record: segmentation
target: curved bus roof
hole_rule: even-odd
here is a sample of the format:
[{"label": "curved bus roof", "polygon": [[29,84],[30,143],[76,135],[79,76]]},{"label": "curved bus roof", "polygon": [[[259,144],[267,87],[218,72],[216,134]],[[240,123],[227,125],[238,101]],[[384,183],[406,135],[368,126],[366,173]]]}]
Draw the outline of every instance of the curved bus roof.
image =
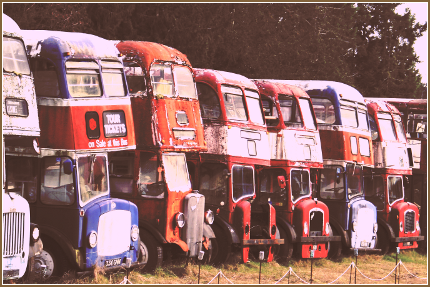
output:
[{"label": "curved bus roof", "polygon": [[310,98],[308,94],[301,88],[295,85],[288,84],[279,82],[272,80],[258,79],[254,79],[252,80],[259,88],[261,92],[263,90],[268,92],[270,96],[271,95],[280,94],[292,95],[296,97],[309,98]]},{"label": "curved bus roof", "polygon": [[[359,91],[352,87],[346,84],[338,82],[332,81],[308,80],[270,80],[274,81],[288,84],[297,86],[305,90],[310,96],[331,98],[337,102],[341,99],[361,103],[364,105],[364,98]],[[310,94],[309,91],[320,91],[320,93],[315,93]]]},{"label": "curved bus roof", "polygon": [[399,110],[393,105],[383,100],[375,98],[365,98],[365,101],[369,110],[369,108],[371,109],[375,112],[383,112],[392,113],[400,115],[401,114]]},{"label": "curved bus roof", "polygon": [[144,63],[145,67],[149,68],[151,64],[155,61],[161,61],[174,62],[178,64],[184,64],[192,67],[186,55],[175,49],[171,47],[161,44],[152,42],[140,41],[114,41],[117,48],[121,53],[127,57],[131,57],[136,56]]},{"label": "curved bus roof", "polygon": [[2,21],[3,35],[5,36],[17,37],[22,38],[21,31],[20,27],[18,25],[12,18],[5,14],[3,14],[2,17]]},{"label": "curved bus roof", "polygon": [[[39,54],[47,53],[48,54],[58,55],[60,57],[68,56],[69,52],[71,58],[84,59],[110,59],[118,61],[119,59],[119,52],[114,45],[110,41],[94,35],[84,33],[41,30],[22,30],[26,45],[31,47],[31,56],[33,57]],[[43,45],[37,45],[40,41]]]},{"label": "curved bus roof", "polygon": [[258,90],[257,86],[248,78],[244,76],[237,74],[229,72],[209,69],[193,68],[196,77],[196,81],[201,80],[212,81],[220,84],[235,85],[243,87],[247,89]]}]

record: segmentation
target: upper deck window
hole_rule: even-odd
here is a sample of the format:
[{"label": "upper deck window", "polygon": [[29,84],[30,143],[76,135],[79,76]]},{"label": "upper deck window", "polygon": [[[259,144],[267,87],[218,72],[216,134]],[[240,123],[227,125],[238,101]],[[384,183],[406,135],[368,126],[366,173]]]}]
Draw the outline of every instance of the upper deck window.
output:
[{"label": "upper deck window", "polygon": [[174,95],[173,81],[172,70],[170,64],[152,64],[150,71],[150,76],[151,82],[153,89],[153,93],[154,97],[173,97]]},{"label": "upper deck window", "polygon": [[191,71],[188,67],[182,66],[174,66],[174,67],[173,71],[175,80],[175,84],[179,97],[194,99],[197,99],[196,87],[194,82],[193,75]]},{"label": "upper deck window", "polygon": [[246,89],[245,92],[248,107],[249,111],[250,120],[254,123],[263,125],[264,124],[264,120],[263,116],[262,111],[259,94],[255,91]]},{"label": "upper deck window", "polygon": [[209,86],[205,84],[201,83],[197,83],[196,86],[197,86],[198,98],[202,115],[202,118],[211,119],[216,119],[220,117],[221,113],[219,101],[218,97],[215,91]]},{"label": "upper deck window", "polygon": [[379,124],[379,126],[382,138],[385,141],[396,141],[396,133],[395,129],[394,122],[390,114],[382,113],[378,113],[377,116]]},{"label": "upper deck window", "polygon": [[21,74],[30,75],[30,70],[24,46],[22,41],[18,39],[6,37],[3,37],[3,70],[6,72],[14,72],[17,74]]},{"label": "upper deck window", "polygon": [[83,62],[67,61],[66,66],[67,73],[66,73],[68,88],[70,94],[73,98],[96,97],[100,97],[102,94],[100,82],[99,67],[97,63],[93,62]]},{"label": "upper deck window", "polygon": [[304,98],[300,98],[299,101],[300,106],[302,113],[303,118],[306,128],[313,130],[316,130],[316,126],[314,117],[312,113],[312,107],[310,102],[309,99]]},{"label": "upper deck window", "polygon": [[56,69],[53,63],[46,59],[40,58],[32,58],[31,63],[34,74],[34,80],[36,95],[36,97],[48,97],[59,98],[60,94],[58,79]]},{"label": "upper deck window", "polygon": [[358,122],[355,109],[351,107],[346,106],[342,106],[340,109],[341,116],[342,122],[343,125],[353,127],[358,127]]},{"label": "upper deck window", "polygon": [[146,82],[142,68],[136,63],[132,62],[124,62],[124,69],[126,76],[129,92],[132,95],[147,95],[146,90]]},{"label": "upper deck window", "polygon": [[295,98],[290,96],[284,95],[279,95],[278,97],[281,111],[284,122],[287,127],[303,127],[303,125],[302,121],[298,104]]},{"label": "upper deck window", "polygon": [[262,95],[261,98],[264,111],[265,118],[267,126],[277,126],[279,122],[279,118],[278,113],[276,106],[276,105],[269,97]]},{"label": "upper deck window", "polygon": [[124,80],[122,70],[123,66],[120,62],[115,62],[101,61],[102,71],[103,84],[105,93],[108,97],[120,97],[126,95],[125,88]]},{"label": "upper deck window", "polygon": [[241,89],[237,87],[228,86],[222,85],[221,87],[221,91],[223,95],[226,114],[227,118],[231,120],[240,120],[244,121],[248,120],[245,108],[245,101],[243,93]]},{"label": "upper deck window", "polygon": [[396,128],[397,134],[398,137],[401,142],[406,142],[406,136],[404,130],[403,124],[400,116],[398,115],[394,115],[394,123]]},{"label": "upper deck window", "polygon": [[335,122],[335,115],[334,106],[332,102],[328,99],[320,98],[312,98],[312,103],[316,118],[318,124],[334,124]]}]

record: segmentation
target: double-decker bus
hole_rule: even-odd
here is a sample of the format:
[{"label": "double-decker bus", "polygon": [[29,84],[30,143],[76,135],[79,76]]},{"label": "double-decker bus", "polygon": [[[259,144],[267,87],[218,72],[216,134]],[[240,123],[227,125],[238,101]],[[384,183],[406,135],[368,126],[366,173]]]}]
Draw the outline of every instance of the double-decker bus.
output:
[{"label": "double-decker bus", "polygon": [[209,149],[198,156],[187,154],[188,165],[193,183],[206,198],[206,206],[215,212],[215,220],[213,226],[216,238],[213,245],[212,262],[216,264],[226,262],[232,251],[240,250],[242,254],[242,262],[248,262],[250,248],[259,260],[260,251],[265,252],[264,259],[268,261],[273,260],[273,246],[283,243],[276,225],[276,212],[274,208],[269,202],[262,203],[260,208],[251,211],[251,202],[255,197],[255,189],[257,175],[256,166],[270,166],[270,153],[268,135],[261,104],[258,89],[251,80],[243,76],[227,72],[205,69],[194,69],[197,85],[198,97],[203,120],[205,140]]},{"label": "double-decker bus", "polygon": [[371,143],[371,135],[368,125],[368,115],[363,96],[354,88],[342,83],[330,81],[281,81],[289,84],[296,85],[304,89],[311,98],[312,103],[315,114],[320,135],[324,167],[321,172],[317,194],[317,198],[325,203],[330,211],[330,223],[334,235],[340,235],[342,244],[345,251],[356,249],[360,251],[376,251],[377,235],[378,228],[376,207],[364,198],[364,169],[373,168],[374,164]]},{"label": "double-decker bus", "polygon": [[3,29],[3,74],[2,83],[3,87],[2,94],[2,124],[3,129],[2,146],[2,205],[3,215],[2,234],[3,258],[2,262],[3,280],[20,279],[25,273],[30,258],[41,252],[43,246],[37,225],[30,222],[30,209],[26,197],[34,191],[30,189],[25,189],[23,185],[15,185],[10,181],[6,180],[6,169],[11,170],[16,168],[25,169],[22,173],[22,181],[31,178],[32,174],[26,170],[26,166],[19,167],[5,164],[5,152],[10,152],[23,156],[38,155],[38,139],[40,132],[34,86],[32,76],[26,55],[26,52],[20,29],[16,22],[4,13],[2,17]]},{"label": "double-decker bus", "polygon": [[161,264],[164,258],[185,254],[189,258],[196,258],[202,250],[209,257],[211,249],[211,239],[215,236],[210,226],[213,221],[213,212],[205,209],[205,196],[192,189],[188,172],[185,152],[198,153],[206,148],[201,117],[192,68],[186,56],[175,49],[158,43],[133,41],[122,41],[115,44],[124,57],[124,63],[134,121],[136,144],[136,151],[110,152],[110,185],[114,195],[134,202],[138,206],[140,229],[144,251],[149,259],[145,270],[152,271]]},{"label": "double-decker bus", "polygon": [[[427,99],[386,98],[382,99],[393,105],[400,111],[402,117],[403,123],[405,123],[407,141],[412,151],[413,163],[412,172],[412,176],[410,181],[405,182],[405,201],[412,202],[418,205],[420,214],[419,221],[422,235],[427,235],[427,180]],[[420,250],[427,251],[427,239],[425,236],[425,240],[418,242]]]},{"label": "double-decker bus", "polygon": [[310,258],[312,250],[314,258],[326,258],[330,248],[332,257],[340,256],[340,244],[331,241],[340,241],[340,236],[334,237],[329,222],[329,211],[327,205],[322,202],[312,198],[312,189],[316,188],[319,170],[323,168],[323,161],[320,138],[310,98],[305,91],[298,87],[269,80],[253,80],[259,89],[262,101],[269,137],[271,163],[269,167],[262,167],[259,172],[259,184],[257,188],[256,202],[269,202],[276,208],[277,224],[284,244],[279,246],[279,260],[286,261],[290,259],[294,251],[299,258]]},{"label": "double-decker bus", "polygon": [[379,229],[378,234],[379,248],[382,254],[386,254],[395,247],[400,247],[400,249],[410,249],[419,247],[417,241],[422,241],[424,237],[420,236],[419,213],[418,206],[404,201],[404,181],[409,180],[409,175],[412,175],[412,151],[408,147],[405,133],[400,113],[394,106],[383,101],[374,99],[366,99],[367,106],[372,137],[372,144],[374,159],[374,167],[371,171],[371,174],[365,175],[365,197],[376,206],[378,213],[378,223]]},{"label": "double-decker bus", "polygon": [[[18,168],[7,174],[7,178],[15,184],[22,184],[34,191],[29,199],[32,221],[38,224],[45,249],[36,258],[36,264],[46,266],[45,276],[60,275],[71,267],[81,272],[102,268],[107,271],[131,267],[145,263],[145,259],[139,252],[139,243],[138,214],[136,205],[125,200],[111,198],[109,185],[107,152],[115,150],[127,150],[135,148],[133,118],[122,64],[118,51],[111,42],[96,36],[80,33],[29,30],[23,32],[29,52],[31,68],[33,72],[41,132],[39,142],[41,154],[37,157],[6,157],[7,163]],[[21,180],[24,169],[19,167],[25,167],[25,172],[34,176],[25,182]]]}]

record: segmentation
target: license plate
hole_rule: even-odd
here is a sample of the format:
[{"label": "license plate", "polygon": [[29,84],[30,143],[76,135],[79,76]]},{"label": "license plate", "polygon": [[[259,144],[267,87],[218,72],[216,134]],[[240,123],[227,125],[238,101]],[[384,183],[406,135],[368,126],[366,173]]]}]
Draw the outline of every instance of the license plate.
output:
[{"label": "license plate", "polygon": [[317,250],[317,245],[313,245],[313,250]]},{"label": "license plate", "polygon": [[368,245],[366,241],[362,241],[360,245],[362,247],[368,247]]},{"label": "license plate", "polygon": [[403,246],[410,246],[413,244],[410,242],[405,242],[404,241]]},{"label": "license plate", "polygon": [[19,269],[13,269],[11,270],[3,270],[3,277],[6,278],[10,278],[19,276]]},{"label": "license plate", "polygon": [[109,259],[105,261],[105,267],[109,267],[116,266],[121,264],[121,258],[117,258],[113,259]]}]

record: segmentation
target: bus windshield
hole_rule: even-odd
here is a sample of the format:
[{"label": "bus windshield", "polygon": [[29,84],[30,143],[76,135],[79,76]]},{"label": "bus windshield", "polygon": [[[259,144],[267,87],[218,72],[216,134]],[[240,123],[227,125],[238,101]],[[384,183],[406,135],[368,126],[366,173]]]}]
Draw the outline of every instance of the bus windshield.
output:
[{"label": "bus windshield", "polygon": [[388,179],[388,185],[389,203],[390,205],[394,203],[396,201],[400,199],[403,199],[404,195],[403,194],[403,184],[402,177],[400,176],[389,176]]},{"label": "bus windshield", "polygon": [[151,82],[153,89],[153,93],[154,97],[173,97],[174,95],[172,69],[170,64],[152,64],[150,71],[150,76]]},{"label": "bus windshield", "polygon": [[347,182],[348,198],[351,198],[359,195],[363,195],[363,190],[362,186],[363,178],[363,174],[362,167],[359,165],[349,164],[348,162],[346,170],[347,176]]},{"label": "bus windshield", "polygon": [[14,38],[3,37],[3,67],[4,71],[13,73],[20,74],[30,75],[30,70],[25,50],[24,46],[22,41]]},{"label": "bus windshield", "polygon": [[[340,166],[324,166],[324,169],[321,170],[321,180],[320,197],[323,199],[345,199],[345,189],[343,173],[343,168]],[[339,169],[339,173],[335,172]]]},{"label": "bus windshield", "polygon": [[236,202],[245,197],[249,197],[253,196],[255,192],[254,185],[254,172],[252,167],[248,166],[239,166],[235,165],[237,166],[233,166],[232,171],[233,196],[233,201]]},{"label": "bus windshield", "polygon": [[78,174],[79,178],[79,183],[80,197],[82,206],[87,203],[91,200],[98,197],[109,194],[107,179],[107,160],[106,155],[100,154],[89,154],[91,155],[80,156],[77,161]]},{"label": "bus windshield", "polygon": [[293,169],[295,170],[291,170],[291,189],[292,201],[295,202],[299,199],[303,197],[306,197],[310,195],[310,180],[309,173],[307,170],[303,170]]},{"label": "bus windshield", "polygon": [[174,74],[175,82],[175,86],[177,90],[179,97],[187,98],[192,99],[198,99],[196,89],[196,87],[193,79],[193,75],[189,68],[184,66],[174,66],[173,72]]},{"label": "bus windshield", "polygon": [[242,90],[240,88],[222,85],[221,87],[221,91],[223,95],[226,114],[227,118],[233,120],[240,120],[245,121],[247,120],[247,116],[245,108],[245,102]]},{"label": "bus windshield", "polygon": [[170,191],[175,191],[186,192],[191,190],[191,183],[189,177],[188,170],[186,162],[185,154],[167,153],[169,154],[163,154],[162,159],[163,157],[163,162],[165,173],[166,182],[168,187]]},{"label": "bus windshield", "polygon": [[396,133],[394,123],[392,119],[391,115],[384,113],[378,113],[377,115],[381,134],[382,140],[387,141],[396,141]]}]

